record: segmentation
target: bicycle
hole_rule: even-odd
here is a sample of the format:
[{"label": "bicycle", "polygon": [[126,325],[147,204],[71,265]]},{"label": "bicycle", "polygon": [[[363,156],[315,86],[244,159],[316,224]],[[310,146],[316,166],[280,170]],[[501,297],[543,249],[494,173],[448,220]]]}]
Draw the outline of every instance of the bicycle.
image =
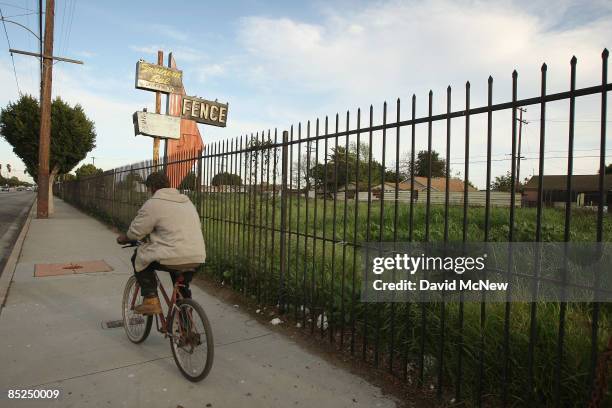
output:
[{"label": "bicycle", "polygon": [[[211,325],[201,305],[192,299],[185,298],[181,295],[180,288],[184,286],[183,272],[194,271],[194,269],[184,269],[165,268],[164,270],[178,273],[171,296],[169,298],[156,272],[155,274],[157,285],[168,308],[166,317],[163,312],[155,315],[155,319],[157,331],[163,334],[165,338],[169,338],[172,352],[175,362],[181,372],[189,381],[196,382],[203,380],[210,372],[214,357],[214,345]],[[129,340],[136,344],[144,342],[150,333],[153,319],[153,315],[144,315],[134,312],[134,308],[142,298],[140,294],[140,286],[133,274],[127,281],[124,291],[122,303],[122,313],[124,329]],[[192,359],[197,361],[196,352],[203,352],[204,358],[200,368],[194,367]],[[140,241],[133,241],[122,248],[135,247],[140,245]]]}]

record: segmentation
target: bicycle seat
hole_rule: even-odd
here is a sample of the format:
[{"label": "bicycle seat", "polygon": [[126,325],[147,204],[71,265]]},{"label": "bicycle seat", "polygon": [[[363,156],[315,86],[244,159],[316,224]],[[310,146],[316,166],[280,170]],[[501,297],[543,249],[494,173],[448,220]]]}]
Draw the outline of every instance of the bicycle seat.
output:
[{"label": "bicycle seat", "polygon": [[195,272],[200,265],[199,263],[188,263],[190,264],[171,265],[161,264],[164,270],[181,273],[188,272]]}]

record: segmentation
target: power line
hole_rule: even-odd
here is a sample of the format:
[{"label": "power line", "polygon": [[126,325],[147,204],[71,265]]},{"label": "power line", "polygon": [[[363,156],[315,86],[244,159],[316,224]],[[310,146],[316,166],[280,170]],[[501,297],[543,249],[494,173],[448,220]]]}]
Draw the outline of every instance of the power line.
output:
[{"label": "power line", "polygon": [[66,41],[66,46],[64,50],[64,51],[68,51],[69,46],[72,27],[75,10],[77,0],[72,0],[72,7],[70,12],[70,16],[68,25],[68,29]]},{"label": "power line", "polygon": [[[17,74],[14,59],[13,53],[11,51],[10,53],[15,79],[18,92],[18,93],[21,98],[22,94],[20,88]],[[8,45],[9,51],[12,47],[11,46],[9,37],[8,32],[6,27],[6,23],[4,20],[4,16],[2,12],[2,9],[0,7],[0,17],[2,20],[5,33]]]},{"label": "power line", "polygon": [[63,7],[61,19],[61,24],[58,37],[58,42],[57,40],[58,46],[58,51],[61,55],[65,52],[61,49],[64,42],[65,21],[66,19],[66,6],[68,2],[68,0],[62,0],[63,4]]},{"label": "power line", "polygon": [[[34,74],[32,68],[32,64],[28,64],[28,70],[30,75],[31,83],[33,84],[35,83]],[[29,28],[30,24],[30,15],[33,14],[38,14],[36,13],[28,13],[27,15],[26,13],[27,21],[27,25]],[[28,40],[28,48],[32,48],[31,47],[32,40],[30,36],[27,36]],[[29,1],[25,0],[26,4],[26,6],[29,6]]]},{"label": "power line", "polygon": [[[562,123],[569,123],[569,119],[558,119],[552,118],[550,119],[544,119],[545,122]],[[601,120],[597,120],[593,119],[595,120],[574,120],[575,123],[601,123]],[[535,118],[533,119],[526,119],[530,122],[539,122],[541,118]],[[608,123],[612,123],[612,121],[608,120],[604,122]]]},{"label": "power line", "polygon": [[[577,152],[581,152],[600,151],[600,148],[589,148],[587,149],[575,149],[572,151]],[[551,153],[564,153],[568,150],[567,149],[565,150],[548,150],[544,152],[545,155]],[[491,157],[504,156],[510,155],[507,153],[495,153],[497,154],[492,154]],[[474,156],[470,156],[470,160],[472,158],[484,158],[488,156],[486,155],[476,155]],[[455,159],[464,159],[464,156],[456,156],[452,158]],[[606,152],[608,152],[612,151],[612,148],[608,148],[607,147]]]},{"label": "power line", "polygon": [[19,9],[32,12],[36,12],[37,11],[27,8],[26,8],[9,3],[4,2],[0,2],[0,5],[2,5]]},{"label": "power line", "polygon": [[[581,158],[598,158],[601,156],[597,155],[586,155],[584,156],[574,156],[574,159]],[[502,159],[491,159],[491,162],[496,162],[509,161],[513,159],[511,158],[504,158]],[[551,157],[547,157],[544,159],[566,159],[569,157],[567,156],[555,156]],[[523,157],[520,159],[525,160],[539,160],[539,157]],[[485,161],[472,161],[468,162],[471,164],[482,163],[487,163],[486,159]],[[464,164],[464,162],[452,162],[451,165],[455,165]]]},{"label": "power line", "polygon": [[36,12],[28,12],[30,13],[16,14],[3,17],[7,19],[11,18],[34,15],[38,15],[40,13]]}]

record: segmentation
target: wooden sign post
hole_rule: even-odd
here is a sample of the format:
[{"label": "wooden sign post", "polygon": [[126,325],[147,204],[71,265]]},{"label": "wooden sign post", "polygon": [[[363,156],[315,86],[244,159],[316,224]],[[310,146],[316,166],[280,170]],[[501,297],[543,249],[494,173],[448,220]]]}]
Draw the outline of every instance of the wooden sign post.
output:
[{"label": "wooden sign post", "polygon": [[[155,114],[161,114],[161,94],[175,92],[182,88],[182,71],[168,68],[163,65],[163,51],[158,51],[157,65],[139,61],[136,66],[136,72],[135,87],[138,89],[154,91],[156,93]],[[153,164],[158,166],[159,162],[160,137],[153,137]]]},{"label": "wooden sign post", "polygon": [[[159,164],[159,157],[160,137],[154,137],[153,144],[153,165],[156,166]],[[155,109],[156,109],[155,113],[161,114],[161,92],[156,90],[156,102]],[[158,50],[158,59],[157,64],[163,66],[163,51]]]}]

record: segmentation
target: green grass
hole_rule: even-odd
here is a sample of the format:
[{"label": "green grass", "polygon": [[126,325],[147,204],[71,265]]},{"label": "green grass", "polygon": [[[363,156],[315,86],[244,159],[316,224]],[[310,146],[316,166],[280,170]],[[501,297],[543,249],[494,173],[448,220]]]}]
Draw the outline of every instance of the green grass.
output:
[{"label": "green grass", "polygon": [[[481,303],[464,303],[462,312],[460,304],[367,304],[359,302],[360,268],[352,263],[359,265],[360,258],[350,245],[314,240],[312,236],[350,242],[409,240],[409,205],[397,205],[397,224],[394,203],[385,203],[380,223],[380,202],[372,202],[368,224],[368,204],[349,202],[346,208],[346,227],[344,202],[337,202],[335,216],[332,201],[300,199],[299,207],[296,197],[291,197],[288,213],[288,263],[284,295],[290,314],[302,320],[302,306],[308,309],[307,319],[325,313],[335,331],[345,328],[348,342],[353,317],[355,323],[359,354],[365,341],[368,360],[374,361],[376,353],[381,366],[388,364],[388,358],[393,354],[395,371],[401,374],[403,353],[408,357],[410,378],[418,379],[421,348],[425,356],[424,379],[426,385],[437,384],[437,373],[442,349],[444,385],[452,388],[458,379],[459,354],[462,358],[461,387],[463,396],[473,400],[478,389],[481,343],[484,363],[483,393],[494,405],[500,396],[504,377],[504,332],[506,321],[506,305],[492,303],[485,306],[485,325],[481,326]],[[279,233],[266,232],[261,226],[280,228],[280,200],[256,196],[236,195],[204,196],[202,204],[203,226],[208,250],[207,271],[215,277],[233,285],[237,289],[267,304],[276,305],[280,271]],[[583,406],[588,393],[588,375],[590,363],[593,304],[567,304],[561,373],[562,405]],[[553,406],[560,307],[559,303],[536,303],[536,337],[533,357],[535,398],[541,406]],[[508,391],[512,401],[519,406],[526,404],[531,318],[531,303],[511,303],[508,316],[509,371]],[[579,242],[596,241],[596,212],[572,210],[570,241]],[[564,210],[546,208],[543,214],[541,240],[553,242],[564,241]],[[516,208],[514,241],[535,241],[536,208]],[[508,242],[509,208],[491,208],[489,241]],[[468,208],[467,241],[484,241],[484,208]],[[432,206],[429,218],[430,241],[443,241],[445,213],[443,206]],[[448,220],[449,240],[461,241],[463,234],[463,207],[450,207]],[[598,349],[603,350],[610,334],[611,308],[606,303],[600,311]],[[413,240],[425,241],[426,208],[415,204],[413,219]],[[604,237],[608,242],[612,236],[612,223],[607,215],[604,219]],[[463,313],[463,326],[459,326],[459,313]],[[308,238],[296,235],[296,231],[308,234]]]}]

